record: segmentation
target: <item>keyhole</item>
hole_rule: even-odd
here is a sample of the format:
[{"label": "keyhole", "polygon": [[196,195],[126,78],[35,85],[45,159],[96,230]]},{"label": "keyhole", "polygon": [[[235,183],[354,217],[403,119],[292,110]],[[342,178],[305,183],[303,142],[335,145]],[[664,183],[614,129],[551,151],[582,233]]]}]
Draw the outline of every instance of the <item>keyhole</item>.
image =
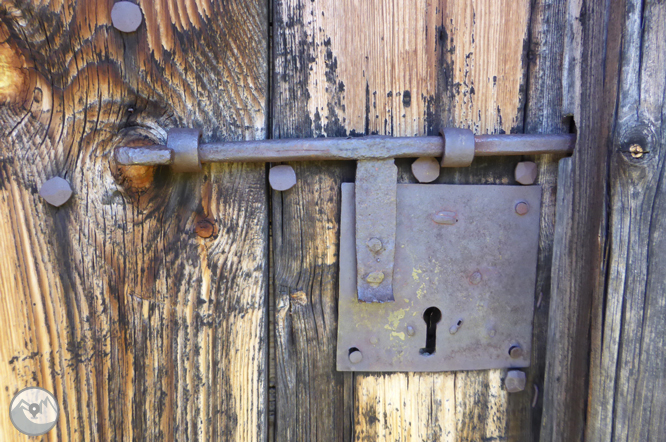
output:
[{"label": "keyhole", "polygon": [[420,349],[420,354],[426,356],[434,354],[436,350],[436,334],[437,324],[441,319],[441,311],[436,307],[430,307],[423,313],[423,318],[426,324],[426,342],[425,347]]}]

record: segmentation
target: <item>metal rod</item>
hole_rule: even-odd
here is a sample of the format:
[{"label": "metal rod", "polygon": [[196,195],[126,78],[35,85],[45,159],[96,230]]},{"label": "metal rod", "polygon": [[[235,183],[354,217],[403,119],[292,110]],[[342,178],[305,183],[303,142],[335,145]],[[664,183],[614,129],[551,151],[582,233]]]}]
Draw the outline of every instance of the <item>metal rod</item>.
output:
[{"label": "metal rod", "polygon": [[[199,145],[199,154],[201,163],[220,162],[269,162],[325,160],[351,160],[432,157],[441,157],[444,148],[442,136],[409,137],[366,136],[364,137],[296,139],[278,139],[211,143]],[[507,135],[475,135],[475,156],[558,154],[567,154],[573,151],[576,138],[575,134],[551,135],[511,134]],[[173,153],[166,146],[147,146],[145,147],[120,147],[116,149],[116,161],[122,165],[170,165],[173,160]]]}]

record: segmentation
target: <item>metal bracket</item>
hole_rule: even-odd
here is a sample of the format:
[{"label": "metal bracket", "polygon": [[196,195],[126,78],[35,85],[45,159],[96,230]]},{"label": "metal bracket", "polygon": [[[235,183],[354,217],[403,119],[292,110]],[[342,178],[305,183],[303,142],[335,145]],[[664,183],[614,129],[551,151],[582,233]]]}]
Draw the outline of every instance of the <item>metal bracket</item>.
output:
[{"label": "metal bracket", "polygon": [[359,243],[367,239],[355,237],[359,230],[355,222],[359,205],[355,198],[354,184],[344,183],[342,189],[340,252],[340,271],[337,366],[340,371],[433,371],[470,370],[529,366],[530,354],[541,190],[539,186],[454,185],[427,185],[411,184],[397,185],[395,251],[393,277],[393,302],[379,303],[358,302],[356,256]]}]

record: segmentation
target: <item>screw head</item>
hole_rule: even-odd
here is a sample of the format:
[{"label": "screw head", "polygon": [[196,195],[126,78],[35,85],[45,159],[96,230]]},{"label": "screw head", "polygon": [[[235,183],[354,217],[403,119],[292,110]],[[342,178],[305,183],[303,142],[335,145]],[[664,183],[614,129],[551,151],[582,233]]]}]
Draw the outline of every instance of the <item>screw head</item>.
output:
[{"label": "screw head", "polygon": [[517,203],[515,207],[515,211],[518,215],[522,216],[526,215],[529,211],[529,205],[526,201],[522,201]]},{"label": "screw head", "polygon": [[537,167],[536,163],[532,162],[519,162],[516,167],[514,172],[515,180],[519,183],[525,185],[530,185],[534,183],[536,179],[537,173]]},{"label": "screw head", "polygon": [[407,335],[410,336],[410,337],[415,335],[415,329],[411,326],[407,326]]},{"label": "screw head", "polygon": [[428,183],[433,181],[437,179],[440,173],[441,166],[438,161],[434,158],[422,157],[413,162],[411,166],[412,172],[413,174],[420,183]]},{"label": "screw head", "polygon": [[368,248],[371,252],[375,253],[379,252],[382,249],[383,245],[380,239],[376,238],[372,238],[368,240],[366,244]]},{"label": "screw head", "polygon": [[644,149],[638,144],[632,144],[629,149],[630,153],[633,158],[640,158],[642,157],[644,153]]},{"label": "screw head", "polygon": [[512,370],[507,372],[507,375],[505,379],[505,386],[508,393],[513,393],[525,390],[526,379],[526,375],[524,372],[517,370]]},{"label": "screw head", "polygon": [[70,184],[62,178],[58,177],[53,177],[45,182],[41,187],[39,191],[39,195],[50,204],[56,207],[59,207],[68,201],[72,195],[72,190]]},{"label": "screw head", "polygon": [[115,3],[111,11],[111,17],[113,25],[119,31],[126,33],[130,33],[136,31],[142,22],[142,13],[140,8],[138,5],[128,1],[120,1]]},{"label": "screw head", "polygon": [[523,350],[520,346],[516,345],[510,347],[509,352],[510,357],[514,359],[521,358],[523,355]]},{"label": "screw head", "polygon": [[375,284],[377,285],[381,283],[384,279],[385,276],[384,276],[383,272],[372,272],[367,276],[366,281],[371,284]]},{"label": "screw head", "polygon": [[362,354],[360,350],[355,350],[349,353],[349,359],[352,364],[356,364],[362,361]]},{"label": "screw head", "polygon": [[288,165],[280,165],[272,167],[269,171],[269,182],[273,190],[280,191],[286,191],[293,187],[297,181],[294,169]]}]

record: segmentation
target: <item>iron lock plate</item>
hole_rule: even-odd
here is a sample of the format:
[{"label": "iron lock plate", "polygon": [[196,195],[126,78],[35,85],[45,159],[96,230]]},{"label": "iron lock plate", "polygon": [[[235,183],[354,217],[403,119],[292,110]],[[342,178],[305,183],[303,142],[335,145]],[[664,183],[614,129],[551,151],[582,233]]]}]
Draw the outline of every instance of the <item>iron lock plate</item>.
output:
[{"label": "iron lock plate", "polygon": [[[438,371],[471,370],[528,366],[530,362],[534,293],[535,289],[541,193],[541,186],[440,185],[398,184],[397,189],[397,215],[393,277],[394,302],[376,303],[358,302],[357,291],[354,184],[344,182],[342,186],[337,361],[338,371]],[[440,318],[435,327],[436,311],[430,307],[440,310]],[[522,350],[510,355],[510,348]]]}]

